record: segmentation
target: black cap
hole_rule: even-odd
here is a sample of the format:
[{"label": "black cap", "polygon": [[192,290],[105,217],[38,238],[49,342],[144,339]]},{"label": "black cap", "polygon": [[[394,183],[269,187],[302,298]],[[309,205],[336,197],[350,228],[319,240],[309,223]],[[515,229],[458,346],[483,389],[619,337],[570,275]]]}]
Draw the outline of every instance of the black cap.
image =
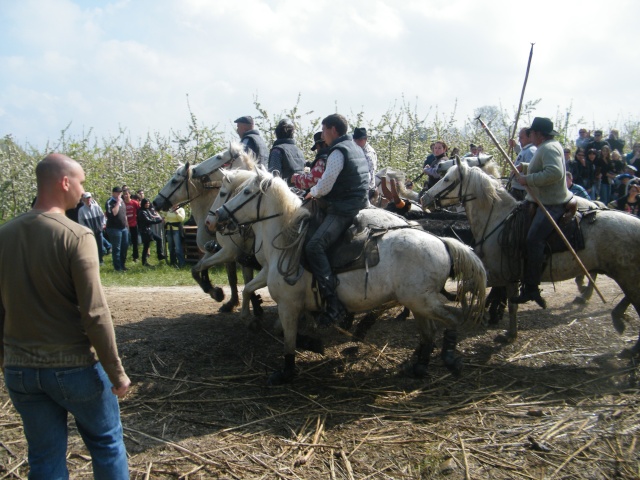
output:
[{"label": "black cap", "polygon": [[316,132],[314,135],[314,144],[311,148],[312,152],[313,151],[317,150],[318,146],[317,148],[318,143],[322,142],[323,141],[322,136],[322,132]]},{"label": "black cap", "polygon": [[242,116],[235,120],[234,123],[238,123],[252,125],[254,124],[253,118],[250,116]]},{"label": "black cap", "polygon": [[530,127],[529,126],[529,131],[536,131],[541,133],[545,135],[554,136],[560,135],[553,129],[554,125],[552,121],[548,118],[544,117],[535,117]]},{"label": "black cap", "polygon": [[367,138],[367,135],[366,128],[362,127],[357,127],[354,129],[353,138],[355,140],[365,138]]},{"label": "black cap", "polygon": [[112,193],[118,192],[122,192],[122,188],[118,186],[114,187],[113,186]]}]

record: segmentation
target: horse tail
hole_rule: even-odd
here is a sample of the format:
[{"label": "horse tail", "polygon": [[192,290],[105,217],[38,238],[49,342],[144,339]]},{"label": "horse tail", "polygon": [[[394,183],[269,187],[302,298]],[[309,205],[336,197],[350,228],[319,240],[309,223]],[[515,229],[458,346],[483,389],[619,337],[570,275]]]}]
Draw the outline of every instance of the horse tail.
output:
[{"label": "horse tail", "polygon": [[453,238],[441,237],[449,253],[452,263],[452,277],[457,283],[457,297],[463,309],[463,322],[472,321],[475,325],[481,319],[483,315],[486,296],[486,287],[487,281],[485,268],[480,259],[468,246]]}]

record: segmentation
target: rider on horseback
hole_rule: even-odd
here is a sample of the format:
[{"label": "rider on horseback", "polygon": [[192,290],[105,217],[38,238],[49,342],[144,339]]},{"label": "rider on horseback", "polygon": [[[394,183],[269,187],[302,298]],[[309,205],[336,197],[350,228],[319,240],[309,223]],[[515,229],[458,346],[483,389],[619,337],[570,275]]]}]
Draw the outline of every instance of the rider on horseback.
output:
[{"label": "rider on horseback", "polygon": [[368,205],[369,170],[367,162],[362,149],[353,141],[352,136],[347,134],[348,122],[342,115],[332,114],[323,119],[322,124],[323,138],[330,148],[325,171],[317,184],[313,186],[305,198],[322,198],[326,206],[326,217],[305,247],[305,251],[311,271],[317,280],[320,294],[326,303],[325,310],[318,318],[318,326],[325,327],[342,320],[346,312],[336,293],[337,277],[333,274],[326,251],[338,240],[351,225],[356,214]]},{"label": "rider on horseback", "polygon": [[[549,118],[535,117],[529,130],[530,140],[538,148],[530,163],[522,163],[522,174],[516,179],[520,184],[529,187],[525,202],[534,203],[533,193],[556,222],[565,212],[565,205],[573,195],[566,187],[566,171],[562,145],[553,138],[560,134],[553,130],[553,123]],[[546,308],[546,301],[541,297],[539,288],[544,261],[545,242],[554,229],[553,225],[547,218],[542,208],[538,208],[532,221],[527,237],[527,255],[522,288],[519,295],[510,299],[511,302],[518,304],[534,300],[541,308]]]}]

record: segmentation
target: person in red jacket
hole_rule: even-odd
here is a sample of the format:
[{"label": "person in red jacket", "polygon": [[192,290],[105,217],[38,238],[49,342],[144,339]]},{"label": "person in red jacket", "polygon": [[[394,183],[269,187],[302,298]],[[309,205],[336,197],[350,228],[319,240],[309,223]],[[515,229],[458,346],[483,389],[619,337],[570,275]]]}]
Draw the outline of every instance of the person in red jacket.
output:
[{"label": "person in red jacket", "polygon": [[138,211],[140,208],[140,203],[136,200],[132,199],[130,190],[127,188],[123,190],[122,196],[126,209],[126,214],[130,237],[130,243],[132,246],[132,258],[134,262],[137,262],[139,257],[139,244],[138,240],[139,236],[137,218]]}]

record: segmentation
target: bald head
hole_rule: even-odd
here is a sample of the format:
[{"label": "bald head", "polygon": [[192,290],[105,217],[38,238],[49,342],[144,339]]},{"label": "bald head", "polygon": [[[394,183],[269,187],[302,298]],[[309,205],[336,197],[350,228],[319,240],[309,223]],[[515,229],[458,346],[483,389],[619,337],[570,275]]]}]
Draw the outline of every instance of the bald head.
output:
[{"label": "bald head", "polygon": [[35,207],[46,209],[54,207],[60,208],[64,210],[71,208],[77,204],[84,190],[82,184],[85,179],[84,171],[79,163],[65,155],[57,153],[52,153],[47,156],[36,165],[36,175],[38,191],[38,200]]},{"label": "bald head", "polygon": [[39,188],[52,185],[61,180],[64,176],[68,176],[73,173],[76,168],[81,168],[77,162],[62,154],[56,153],[52,153],[47,156],[36,165],[36,176],[38,187]]}]

